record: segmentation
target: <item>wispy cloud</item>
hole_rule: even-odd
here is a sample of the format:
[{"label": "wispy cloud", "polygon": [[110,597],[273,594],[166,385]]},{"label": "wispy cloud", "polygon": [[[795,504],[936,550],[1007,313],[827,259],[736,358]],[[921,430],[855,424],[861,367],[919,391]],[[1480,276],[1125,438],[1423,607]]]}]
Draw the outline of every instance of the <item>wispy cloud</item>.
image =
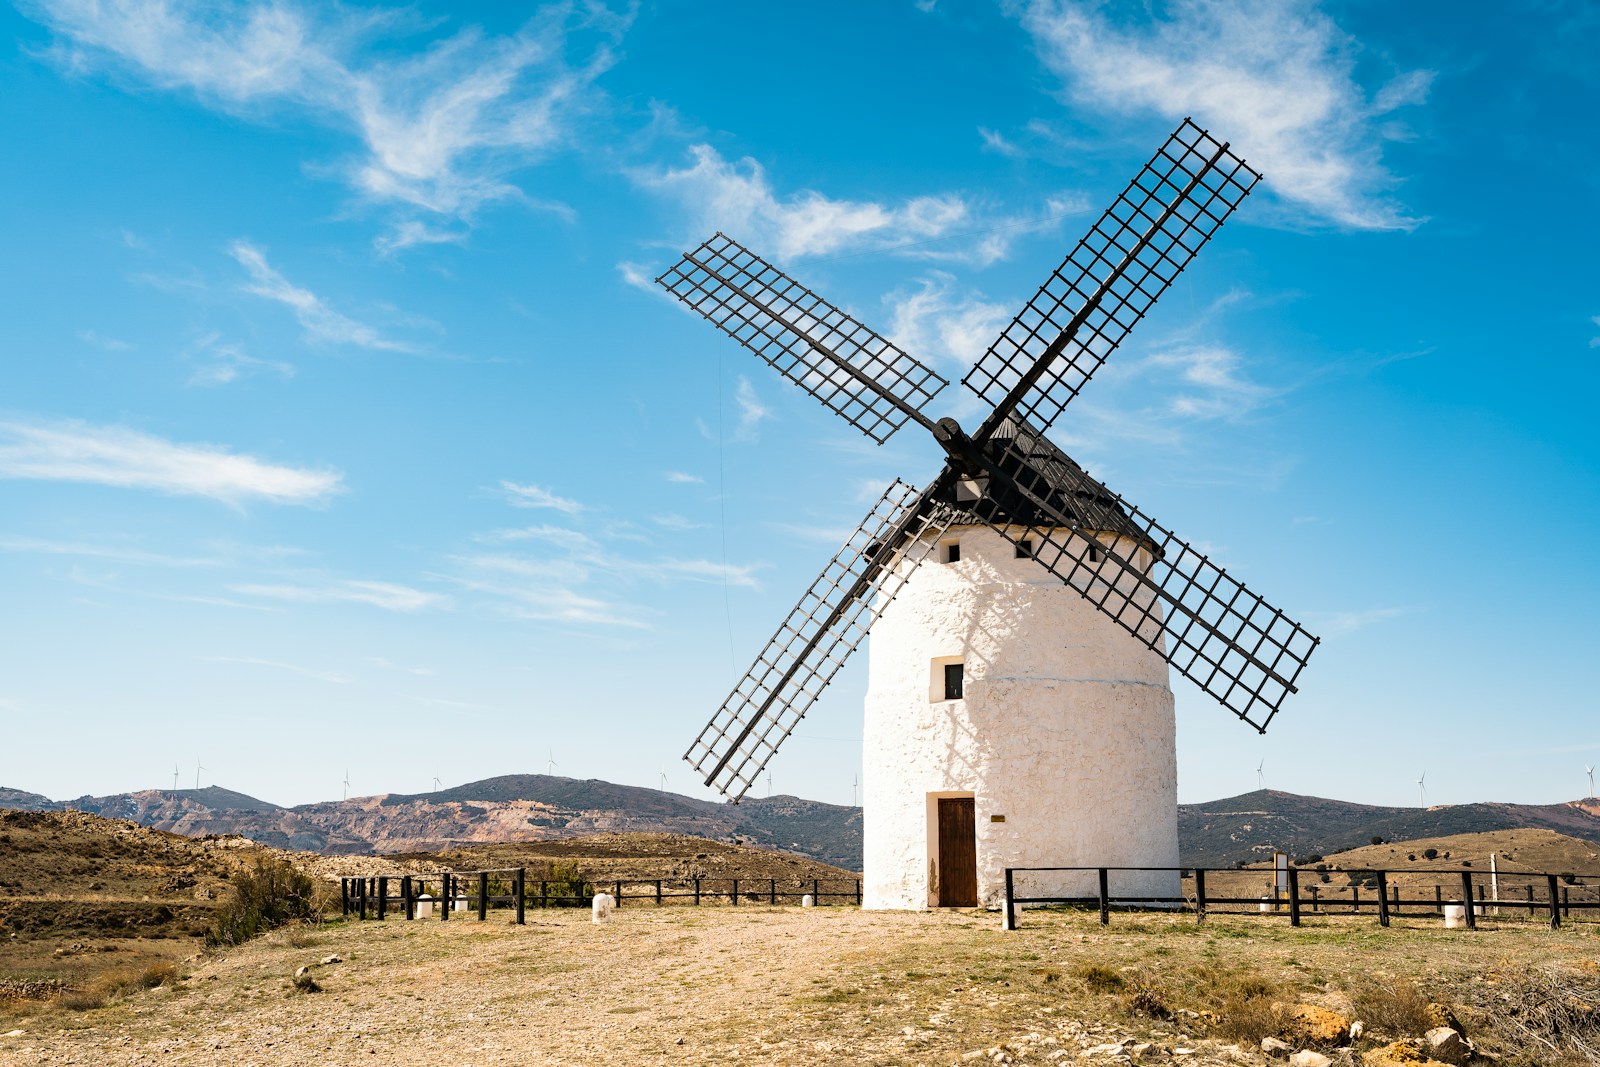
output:
[{"label": "wispy cloud", "polygon": [[263,251],[241,239],[230,246],[230,253],[250,275],[252,283],[245,287],[247,292],[284,304],[292,310],[308,337],[316,341],[339,344],[349,344],[369,349],[408,352],[414,351],[412,346],[384,338],[374,327],[354,320],[332,309],[320,297],[308,290],[292,284],[268,263]]},{"label": "wispy cloud", "polygon": [[668,471],[664,476],[669,483],[680,484],[704,484],[704,478],[686,472],[676,471]]},{"label": "wispy cloud", "polygon": [[[1593,337],[1588,345],[1593,348],[1600,347],[1600,336]],[[1596,326],[1600,326],[1600,316],[1596,316],[1591,320]]]},{"label": "wispy cloud", "polygon": [[773,417],[771,410],[761,401],[749,379],[742,375],[738,377],[734,398],[739,410],[739,423],[735,439],[746,441],[753,440],[762,421]]},{"label": "wispy cloud", "polygon": [[1020,157],[1023,153],[1019,147],[1011,142],[1000,133],[980,126],[978,130],[984,149],[1010,158]]},{"label": "wispy cloud", "polygon": [[683,516],[675,514],[654,515],[651,521],[662,528],[677,531],[688,531],[706,528],[707,524],[693,521]]},{"label": "wispy cloud", "polygon": [[360,603],[395,612],[412,612],[428,608],[447,607],[452,603],[449,597],[394,583],[358,580],[336,580],[317,584],[238,584],[229,586],[230,591],[245,596],[304,603]]},{"label": "wispy cloud", "polygon": [[889,336],[909,352],[925,360],[943,359],[963,368],[969,367],[986,351],[1012,317],[1013,311],[1003,304],[987,301],[977,293],[958,294],[955,279],[944,272],[936,272],[916,282],[916,288],[896,290],[884,298],[890,311]]},{"label": "wispy cloud", "polygon": [[206,497],[234,504],[253,499],[292,504],[321,503],[342,489],[342,477],[338,472],[281,466],[210,444],[181,444],[129,429],[86,424],[74,421],[36,422],[0,420],[0,477],[82,482]]},{"label": "wispy cloud", "polygon": [[1148,367],[1176,370],[1182,384],[1181,391],[1170,399],[1169,406],[1173,414],[1198,419],[1237,418],[1245,416],[1276,395],[1277,391],[1244,378],[1240,373],[1242,358],[1232,350],[1218,345],[1188,346],[1151,355],[1144,361]]},{"label": "wispy cloud", "polygon": [[231,383],[243,377],[265,373],[288,379],[295,375],[297,369],[287,362],[251,356],[237,343],[223,341],[220,334],[212,333],[200,338],[184,355],[194,365],[188,384],[200,386],[218,386]]},{"label": "wispy cloud", "polygon": [[151,552],[123,546],[56,541],[23,537],[0,537],[0,551],[71,556],[142,565],[185,568],[220,566],[224,561],[214,557],[183,557]]},{"label": "wispy cloud", "polygon": [[1312,625],[1325,637],[1343,636],[1395,619],[1418,613],[1421,609],[1413,607],[1387,607],[1353,611],[1307,612],[1307,623]]},{"label": "wispy cloud", "polygon": [[1382,142],[1393,126],[1375,119],[1425,99],[1433,74],[1427,71],[1402,72],[1370,94],[1356,81],[1357,44],[1310,0],[1174,0],[1161,15],[1130,25],[1114,25],[1104,8],[1071,0],[1041,0],[1020,7],[1022,23],[1034,37],[1044,62],[1064,78],[1075,98],[1099,108],[1155,113],[1171,121],[1189,115],[1227,140],[1259,170],[1279,196],[1314,216],[1354,229],[1410,229],[1419,223],[1389,197],[1396,182],[1382,164]]},{"label": "wispy cloud", "polygon": [[584,510],[584,506],[577,501],[557,496],[550,491],[539,486],[530,484],[519,484],[509,481],[502,481],[499,486],[505,495],[507,502],[516,507],[553,509],[568,514],[578,514]]},{"label": "wispy cloud", "polygon": [[130,343],[116,338],[103,335],[93,330],[85,330],[78,331],[77,337],[86,343],[107,351],[127,351],[133,347]]},{"label": "wispy cloud", "polygon": [[[325,169],[341,175],[364,199],[398,206],[414,218],[433,214],[468,219],[485,204],[511,199],[542,206],[510,181],[512,172],[542,158],[562,143],[593,97],[593,81],[612,64],[611,47],[630,21],[595,5],[553,5],[510,35],[494,36],[474,27],[447,35],[418,15],[291,2],[253,3],[231,0],[207,4],[161,0],[40,0],[31,9],[59,38],[56,53],[74,69],[105,67],[169,90],[192,92],[205,104],[230,113],[271,120],[274,109],[288,109],[342,132],[353,131],[362,146],[352,157]],[[408,228],[403,218],[385,244],[389,251],[431,240],[447,230]],[[424,38],[424,47],[405,57],[389,44],[398,38]]]},{"label": "wispy cloud", "polygon": [[255,657],[231,657],[220,656],[211,658],[212,662],[232,663],[256,666],[262,666],[280,670],[332,684],[344,685],[352,683],[354,679],[349,675],[341,672],[313,669],[290,663]]},{"label": "wispy cloud", "polygon": [[989,264],[1007,255],[1013,238],[1027,229],[1054,222],[1054,215],[1041,219],[1005,216],[954,193],[913,197],[894,204],[833,198],[813,189],[780,196],[759,162],[748,157],[731,163],[708,144],[691,146],[689,166],[635,172],[635,180],[657,194],[676,200],[690,212],[693,232],[728,231],[779,260],[865,251],[885,251],[914,258]]}]

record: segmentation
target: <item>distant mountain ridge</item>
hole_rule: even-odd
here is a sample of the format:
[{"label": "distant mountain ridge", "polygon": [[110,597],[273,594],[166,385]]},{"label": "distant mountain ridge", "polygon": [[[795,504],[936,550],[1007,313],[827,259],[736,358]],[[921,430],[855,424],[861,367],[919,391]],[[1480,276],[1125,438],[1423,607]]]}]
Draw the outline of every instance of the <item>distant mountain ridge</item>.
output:
[{"label": "distant mountain ridge", "polygon": [[[785,796],[746,799],[738,805],[708,801],[651,788],[545,775],[504,775],[429,793],[381,795],[284,807],[215,785],[204,789],[150,790],[58,802],[34,793],[0,787],[0,808],[31,810],[78,810],[191,836],[234,833],[275,847],[332,854],[432,851],[469,844],[551,839],[609,832],[675,833],[787,851],[851,870],[860,870],[862,851],[861,809]],[[1417,808],[1367,805],[1260,789],[1232,798],[1178,807],[1181,863],[1191,866],[1227,867],[1264,858],[1277,848],[1296,856],[1340,851],[1368,844],[1374,836],[1393,841],[1510,829],[1545,829],[1600,845],[1600,799],[1547,805],[1484,803]]]}]

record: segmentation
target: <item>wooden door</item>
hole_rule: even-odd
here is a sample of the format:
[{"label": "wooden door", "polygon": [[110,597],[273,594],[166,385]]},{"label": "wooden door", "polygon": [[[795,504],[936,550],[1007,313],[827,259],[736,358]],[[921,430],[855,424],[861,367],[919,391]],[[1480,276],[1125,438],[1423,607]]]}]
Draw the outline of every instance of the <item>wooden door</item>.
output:
[{"label": "wooden door", "polygon": [[938,891],[939,905],[943,907],[974,907],[978,905],[976,871],[974,798],[940,798],[938,802],[939,882]]}]

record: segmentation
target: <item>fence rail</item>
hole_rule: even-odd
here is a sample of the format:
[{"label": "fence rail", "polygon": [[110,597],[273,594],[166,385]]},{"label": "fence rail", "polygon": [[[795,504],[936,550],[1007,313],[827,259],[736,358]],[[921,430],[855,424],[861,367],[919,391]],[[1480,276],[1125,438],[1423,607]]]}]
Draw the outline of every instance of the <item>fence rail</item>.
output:
[{"label": "fence rail", "polygon": [[491,905],[505,905],[515,909],[517,923],[524,924],[526,907],[588,907],[597,893],[609,893],[618,908],[628,901],[653,903],[656,907],[756,904],[798,904],[808,895],[816,905],[845,902],[861,905],[861,880],[825,879],[749,879],[735,878],[627,879],[580,883],[573,893],[573,882],[542,880],[529,884],[524,867],[470,872],[453,871],[424,875],[341,877],[341,915],[384,920],[391,904],[399,905],[406,920],[417,919],[419,906],[438,907],[440,920],[449,920],[452,911],[476,911],[478,920],[484,921]]},{"label": "fence rail", "polygon": [[[1286,871],[1159,867],[1005,868],[1004,929],[1017,930],[1017,906],[1035,904],[1098,907],[1101,924],[1108,924],[1112,907],[1129,909],[1153,907],[1194,911],[1197,921],[1204,922],[1209,911],[1239,905],[1261,914],[1288,914],[1290,925],[1299,927],[1305,914],[1359,914],[1364,906],[1375,913],[1380,926],[1388,927],[1394,914],[1441,918],[1447,905],[1463,907],[1465,926],[1476,929],[1478,918],[1492,909],[1526,910],[1531,920],[1538,912],[1547,912],[1550,928],[1559,929],[1564,918],[1579,921],[1600,921],[1600,886],[1579,882],[1579,878],[1600,879],[1600,874],[1513,871],[1489,874],[1465,868],[1409,868],[1403,871],[1345,868],[1329,871],[1289,867]],[[1186,888],[1181,897],[1140,893],[1113,894],[1110,890],[1112,874],[1177,874]],[[1098,887],[1093,894],[1017,894],[1017,878],[1033,875],[1084,876],[1093,873]],[[1325,897],[1317,883],[1301,888],[1303,875],[1324,876],[1333,873],[1350,876],[1348,900],[1333,891]],[[1398,875],[1415,886],[1419,876],[1441,875],[1451,884],[1448,897],[1445,883],[1434,881],[1431,895],[1404,897]],[[1216,892],[1218,882],[1259,886],[1262,874],[1269,878],[1269,893],[1245,896]],[[1496,888],[1493,897],[1486,896],[1486,881]]]}]

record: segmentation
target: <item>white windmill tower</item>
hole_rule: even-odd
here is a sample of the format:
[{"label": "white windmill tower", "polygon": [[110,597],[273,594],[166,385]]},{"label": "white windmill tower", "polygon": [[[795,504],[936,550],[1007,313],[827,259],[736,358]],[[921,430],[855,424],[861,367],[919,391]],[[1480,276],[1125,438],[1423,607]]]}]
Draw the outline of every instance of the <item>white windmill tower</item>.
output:
[{"label": "white windmill tower", "polygon": [[1258,784],[1258,790],[1264,789],[1264,757],[1258,764],[1257,772]]},{"label": "white windmill tower", "polygon": [[1426,804],[1425,781],[1426,773],[1425,771],[1420,774],[1416,782],[1419,789],[1419,806],[1426,809]]},{"label": "white windmill tower", "polygon": [[1586,774],[1588,778],[1588,793],[1585,795],[1589,798],[1595,798],[1594,775],[1595,765],[1586,765]]},{"label": "white windmill tower", "polygon": [[[720,233],[657,279],[664,287],[879,444],[908,420],[929,429],[948,459],[925,491],[896,481],[832,560],[685,755],[710,785],[739,800],[855,648],[873,631],[863,751],[864,904],[879,909],[998,903],[1006,867],[1177,866],[1175,736],[1169,663],[1258,730],[1266,728],[1318,641],[1161,525],[1093,479],[1044,436],[1052,422],[1260,178],[1221,144],[1186,120],[964,379],[990,411],[970,437],[952,418],[935,420],[922,409],[948,383],[937,373]],[[1177,872],[1119,874],[1112,895],[1177,896]],[[1034,885],[1042,892],[1085,893],[1093,871]]]}]

